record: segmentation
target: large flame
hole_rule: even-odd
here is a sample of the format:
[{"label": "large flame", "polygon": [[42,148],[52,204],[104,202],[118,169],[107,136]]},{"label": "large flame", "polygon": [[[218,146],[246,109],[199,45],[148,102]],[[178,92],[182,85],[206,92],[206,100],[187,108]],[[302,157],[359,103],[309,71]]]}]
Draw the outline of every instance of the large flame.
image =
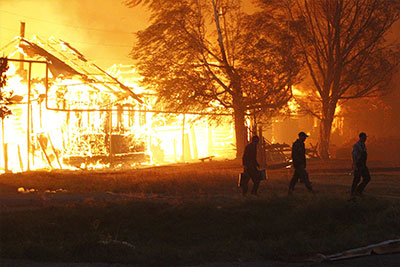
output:
[{"label": "large flame", "polygon": [[[28,87],[26,78],[21,77],[16,67],[17,63],[9,63],[7,86],[2,91],[13,91],[14,95],[22,96],[21,101],[10,106],[12,114],[3,121],[4,139],[0,151],[3,156],[3,171],[5,171],[5,159],[7,159],[7,170],[12,172],[27,171],[29,162],[29,169],[80,168],[102,168],[110,166],[110,161],[114,167],[123,166],[133,167],[137,164],[159,164],[194,160],[212,156],[231,159],[235,157],[234,130],[229,118],[221,120],[226,122],[213,127],[206,118],[201,119],[198,115],[177,115],[171,121],[152,110],[154,101],[150,98],[139,106],[133,99],[120,99],[114,94],[100,91],[79,79],[49,77],[50,81],[47,93],[44,79],[33,78],[31,82],[29,130],[31,134],[27,134],[28,124]],[[144,89],[136,85],[138,81],[126,79],[126,83],[133,88],[135,93],[144,93]],[[28,137],[30,145],[28,150]],[[112,149],[109,143],[113,143]]]}]

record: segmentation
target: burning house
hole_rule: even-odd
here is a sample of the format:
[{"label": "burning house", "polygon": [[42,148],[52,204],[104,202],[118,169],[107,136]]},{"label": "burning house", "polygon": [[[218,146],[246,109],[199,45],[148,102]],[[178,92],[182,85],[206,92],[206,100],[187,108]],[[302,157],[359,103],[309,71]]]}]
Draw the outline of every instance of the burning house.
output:
[{"label": "burning house", "polygon": [[116,164],[120,162],[141,162],[146,161],[146,153],[145,138],[130,129],[144,127],[140,120],[135,121],[132,113],[136,110],[142,110],[146,105],[142,99],[129,88],[88,60],[68,43],[54,38],[45,41],[36,37],[30,41],[18,36],[2,50],[8,57],[9,65],[7,86],[4,90],[12,91],[14,96],[18,96],[19,101],[13,103],[10,107],[13,115],[3,121],[3,144],[4,166],[5,170],[28,170],[46,167],[55,168],[61,168],[65,165],[78,167],[101,163]]},{"label": "burning house", "polygon": [[235,156],[234,132],[229,116],[221,117],[219,125],[211,125],[204,114],[183,114],[175,113],[170,116],[161,115],[172,113],[154,107],[156,96],[153,92],[147,92],[135,84],[138,78],[134,73],[134,69],[114,68],[109,73],[93,63],[67,42],[52,37],[46,40],[35,37],[29,41],[23,37],[17,37],[2,49],[2,54],[8,57],[7,85],[2,92],[12,92],[14,101],[9,107],[13,115],[2,120],[2,138],[1,155],[3,155],[3,171],[23,171],[44,168],[85,168],[111,166],[133,166],[137,164],[167,163],[216,157],[231,158]]},{"label": "burning house", "polygon": [[[145,90],[138,85],[142,77],[137,74],[133,65],[120,65],[115,64],[109,69],[109,73],[120,80],[129,87],[134,88],[140,92],[140,96],[148,103],[148,110],[150,122],[148,134],[149,139],[149,151],[152,156],[153,163],[167,163],[181,161],[186,161],[210,159],[214,157],[222,159],[231,159],[235,158],[236,151],[234,129],[230,113],[223,114],[219,114],[203,112],[182,113],[174,111],[165,110],[162,103],[157,102],[157,96],[156,92],[149,90]],[[217,117],[217,120],[211,120],[210,117]]]}]

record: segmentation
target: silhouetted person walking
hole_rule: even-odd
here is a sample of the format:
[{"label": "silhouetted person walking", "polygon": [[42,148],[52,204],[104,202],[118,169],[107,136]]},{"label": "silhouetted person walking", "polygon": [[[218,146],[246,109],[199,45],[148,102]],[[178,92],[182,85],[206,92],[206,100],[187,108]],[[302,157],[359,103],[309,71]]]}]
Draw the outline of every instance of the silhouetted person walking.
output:
[{"label": "silhouetted person walking", "polygon": [[254,185],[250,194],[257,195],[257,193],[261,178],[260,177],[260,172],[258,169],[259,165],[257,161],[257,147],[259,140],[259,136],[252,136],[252,142],[246,145],[242,160],[243,165],[245,174],[241,182],[242,192],[243,196],[247,194],[248,188],[248,184],[250,177],[252,180]]},{"label": "silhouetted person walking", "polygon": [[295,186],[299,179],[304,183],[306,187],[309,191],[314,193],[311,184],[309,180],[309,176],[306,170],[305,144],[304,143],[308,135],[303,132],[298,133],[299,138],[292,144],[292,162],[295,169],[293,176],[290,182],[289,186],[288,195],[292,195]]},{"label": "silhouetted person walking", "polygon": [[[370,174],[368,168],[366,164],[367,158],[367,151],[365,143],[368,136],[362,131],[359,135],[359,141],[354,144],[352,152],[353,165],[354,177],[351,190],[351,195],[353,196],[358,195],[362,195],[364,189],[371,179]],[[360,184],[361,177],[363,178]]]}]

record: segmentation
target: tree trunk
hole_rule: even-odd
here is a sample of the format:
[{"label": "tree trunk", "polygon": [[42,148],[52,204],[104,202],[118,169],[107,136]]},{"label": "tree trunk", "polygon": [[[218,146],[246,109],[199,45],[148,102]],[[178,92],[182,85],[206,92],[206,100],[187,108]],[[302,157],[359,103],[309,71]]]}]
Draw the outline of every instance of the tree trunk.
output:
[{"label": "tree trunk", "polygon": [[245,125],[244,111],[240,104],[236,104],[235,106],[234,104],[234,123],[235,127],[236,145],[236,158],[239,159],[241,158],[244,152],[245,146],[247,142],[247,133]]},{"label": "tree trunk", "polygon": [[320,139],[319,152],[319,156],[323,159],[329,159],[330,155],[329,155],[330,133],[331,135],[332,124],[334,117],[336,106],[336,101],[335,103],[325,104],[323,108],[322,121],[321,119],[320,126]]},{"label": "tree trunk", "polygon": [[330,136],[332,124],[332,120],[328,119],[322,119],[320,123],[320,137],[319,154],[322,159],[329,159],[329,150]]}]

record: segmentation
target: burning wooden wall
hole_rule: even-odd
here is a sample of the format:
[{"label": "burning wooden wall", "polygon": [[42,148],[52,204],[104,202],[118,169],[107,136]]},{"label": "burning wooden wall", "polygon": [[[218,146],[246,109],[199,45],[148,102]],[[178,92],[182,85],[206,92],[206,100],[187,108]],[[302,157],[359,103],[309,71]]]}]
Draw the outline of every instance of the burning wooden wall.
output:
[{"label": "burning wooden wall", "polygon": [[67,42],[53,38],[45,41],[36,37],[29,41],[18,36],[2,52],[9,57],[8,84],[5,90],[11,91],[21,99],[10,107],[13,114],[4,120],[4,131],[2,153],[4,161],[4,171],[21,171],[44,168],[97,167],[160,163],[195,160],[211,156],[223,158],[234,158],[235,152],[233,127],[229,117],[221,118],[222,123],[212,126],[206,118],[200,119],[199,114],[170,114],[169,118],[160,115],[160,109],[154,109],[155,96],[150,92],[146,92],[128,79],[118,79],[89,61]]},{"label": "burning wooden wall", "polygon": [[21,99],[11,107],[13,114],[4,121],[4,132],[3,143],[7,145],[7,151],[3,150],[4,159],[9,162],[7,169],[17,171],[42,168],[63,168],[71,166],[77,167],[90,165],[117,164],[123,162],[148,162],[146,138],[137,130],[144,126],[143,120],[136,119],[140,114],[135,111],[146,110],[146,104],[129,88],[89,61],[68,43],[54,38],[44,41],[37,38],[31,41],[20,37],[15,39],[2,52],[9,57],[8,84],[5,90],[11,91]]}]

